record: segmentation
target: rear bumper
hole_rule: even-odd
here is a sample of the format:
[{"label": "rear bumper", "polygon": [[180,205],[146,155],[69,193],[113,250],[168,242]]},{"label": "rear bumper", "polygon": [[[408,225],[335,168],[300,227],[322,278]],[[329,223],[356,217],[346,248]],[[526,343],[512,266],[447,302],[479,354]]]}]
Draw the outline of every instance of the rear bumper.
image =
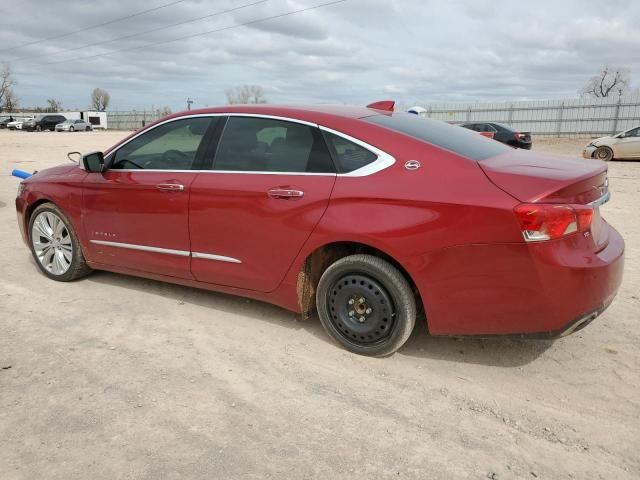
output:
[{"label": "rear bumper", "polygon": [[519,244],[473,245],[454,247],[440,254],[438,259],[429,259],[430,272],[416,281],[424,301],[429,331],[435,335],[512,335],[528,337],[551,338],[566,335],[582,328],[604,311],[613,300],[622,281],[624,262],[624,241],[615,229],[603,222],[602,228],[607,228],[607,245],[600,251],[593,253],[592,239],[579,234],[554,241],[535,244]]}]

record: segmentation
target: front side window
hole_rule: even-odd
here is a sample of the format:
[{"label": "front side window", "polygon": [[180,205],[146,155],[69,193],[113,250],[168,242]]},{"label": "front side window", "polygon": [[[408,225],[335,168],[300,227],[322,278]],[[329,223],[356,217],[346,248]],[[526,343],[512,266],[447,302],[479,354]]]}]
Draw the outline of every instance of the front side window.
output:
[{"label": "front side window", "polygon": [[151,129],[126,144],[117,150],[110,168],[115,169],[188,170],[192,169],[199,148],[212,119],[211,117],[192,117],[169,122]]},{"label": "front side window", "polygon": [[278,172],[306,173],[335,173],[330,155],[318,129],[307,125],[275,119],[251,117],[232,116],[228,120],[219,143],[213,166],[213,170],[232,171]]},{"label": "front side window", "polygon": [[640,127],[633,129],[626,132],[625,136],[628,137],[640,137]]},{"label": "front side window", "polygon": [[376,154],[359,145],[343,137],[334,134],[330,132],[325,132],[325,137],[332,152],[340,173],[349,173],[365,166],[373,162],[378,158]]}]

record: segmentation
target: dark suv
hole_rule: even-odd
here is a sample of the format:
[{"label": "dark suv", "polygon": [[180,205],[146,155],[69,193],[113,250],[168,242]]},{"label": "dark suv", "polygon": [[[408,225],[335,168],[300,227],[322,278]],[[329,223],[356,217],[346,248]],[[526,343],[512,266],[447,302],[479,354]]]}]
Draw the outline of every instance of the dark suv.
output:
[{"label": "dark suv", "polygon": [[500,123],[490,122],[469,122],[461,125],[462,127],[479,132],[482,134],[489,133],[493,133],[493,136],[485,135],[507,145],[517,148],[530,150],[532,147],[532,140],[529,132],[520,132]]},{"label": "dark suv", "polygon": [[48,115],[41,116],[29,121],[24,123],[22,127],[23,130],[31,131],[36,130],[36,131],[49,130],[54,131],[57,124],[63,123],[67,119],[63,115],[54,114]]}]

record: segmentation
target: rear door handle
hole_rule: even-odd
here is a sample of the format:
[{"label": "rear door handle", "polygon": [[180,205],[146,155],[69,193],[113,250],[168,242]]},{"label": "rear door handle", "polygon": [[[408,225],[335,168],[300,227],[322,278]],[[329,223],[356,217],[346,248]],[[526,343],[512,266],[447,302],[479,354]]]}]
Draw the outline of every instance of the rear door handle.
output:
[{"label": "rear door handle", "polygon": [[275,199],[299,199],[304,196],[304,192],[300,190],[292,188],[291,189],[285,188],[273,188],[268,191],[268,197]]},{"label": "rear door handle", "polygon": [[167,183],[163,184],[157,184],[156,187],[159,190],[163,192],[172,192],[183,191],[184,189],[184,185],[175,183]]}]

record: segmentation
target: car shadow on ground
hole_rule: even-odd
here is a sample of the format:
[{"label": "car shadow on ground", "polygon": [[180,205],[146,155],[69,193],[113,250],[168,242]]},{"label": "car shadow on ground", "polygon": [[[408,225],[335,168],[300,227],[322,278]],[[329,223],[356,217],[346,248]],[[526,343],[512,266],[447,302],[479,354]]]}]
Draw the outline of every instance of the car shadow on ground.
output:
[{"label": "car shadow on ground", "polygon": [[504,336],[499,336],[487,338],[471,337],[440,337],[430,336],[424,323],[418,323],[415,328],[410,338],[399,353],[403,355],[429,359],[439,361],[476,364],[509,368],[524,366],[534,361],[555,344],[553,340],[523,339]]},{"label": "car shadow on ground", "polygon": [[[177,305],[184,303],[197,305],[220,312],[244,315],[260,321],[297,330],[303,329],[319,339],[332,344],[339,348],[325,333],[316,315],[304,320],[301,315],[267,303],[242,297],[132,276],[102,271],[97,271],[83,280],[157,295],[175,300]],[[441,361],[477,364],[504,367],[516,367],[525,365],[533,361],[553,345],[553,340],[528,340],[503,337],[487,338],[472,338],[432,337],[428,333],[423,321],[419,320],[409,340],[399,351],[399,355]]]}]

